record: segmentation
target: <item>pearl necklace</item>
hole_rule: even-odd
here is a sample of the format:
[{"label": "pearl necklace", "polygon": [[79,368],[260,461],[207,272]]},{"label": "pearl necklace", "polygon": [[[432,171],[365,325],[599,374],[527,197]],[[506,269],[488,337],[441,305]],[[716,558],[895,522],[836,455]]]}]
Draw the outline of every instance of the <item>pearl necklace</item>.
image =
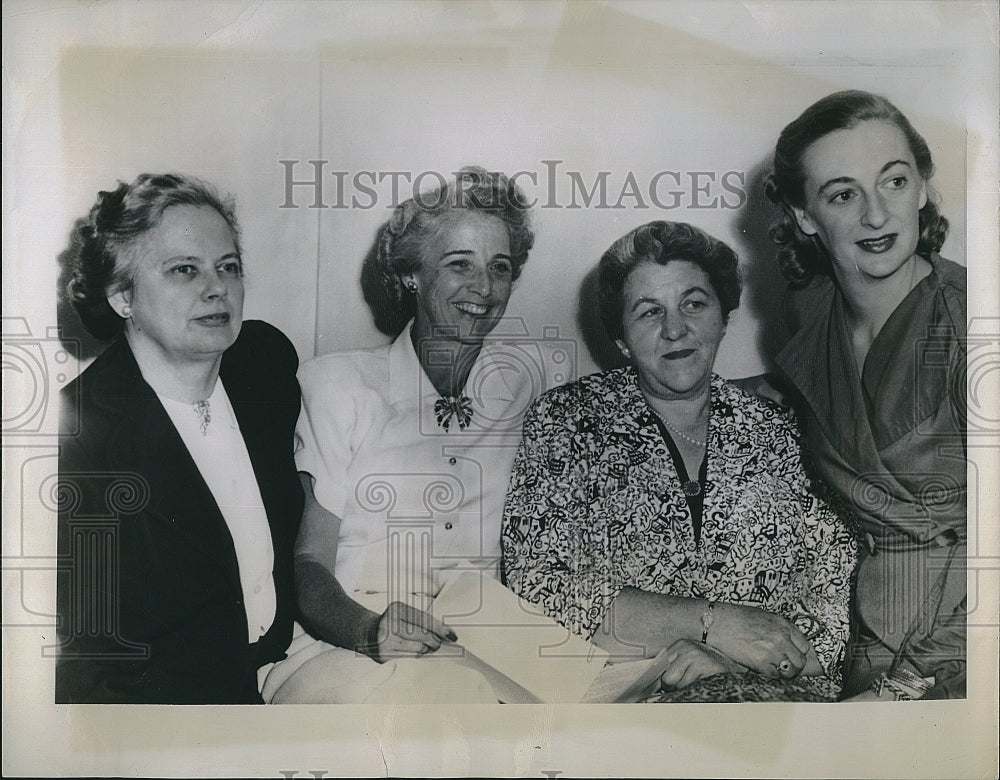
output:
[{"label": "pearl necklace", "polygon": [[698,440],[686,434],[675,427],[661,414],[651,406],[650,407],[653,412],[664,424],[668,428],[686,441],[700,448],[704,448],[707,442]]}]

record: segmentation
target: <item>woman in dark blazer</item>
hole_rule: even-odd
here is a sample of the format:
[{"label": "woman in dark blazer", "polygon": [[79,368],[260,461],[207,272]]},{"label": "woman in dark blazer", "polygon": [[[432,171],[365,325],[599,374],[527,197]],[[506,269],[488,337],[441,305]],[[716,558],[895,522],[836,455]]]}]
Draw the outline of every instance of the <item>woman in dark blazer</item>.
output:
[{"label": "woman in dark blazer", "polygon": [[238,229],[232,207],[204,183],[188,177],[145,174],[111,192],[102,192],[88,217],[78,221],[70,249],[63,254],[63,289],[90,333],[113,343],[62,393],[58,601],[60,644],[55,691],[56,703],[260,703],[258,674],[283,656],[290,640],[293,615],[292,547],[302,509],[302,494],[292,457],[293,430],[300,406],[295,349],[280,331],[262,322],[242,322],[243,272]]}]

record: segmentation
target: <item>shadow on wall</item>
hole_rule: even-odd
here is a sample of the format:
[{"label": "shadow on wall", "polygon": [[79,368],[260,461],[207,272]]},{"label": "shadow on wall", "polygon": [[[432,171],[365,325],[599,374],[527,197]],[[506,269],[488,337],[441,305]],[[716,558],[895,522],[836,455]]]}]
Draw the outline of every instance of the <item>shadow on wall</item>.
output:
[{"label": "shadow on wall", "polygon": [[598,273],[598,265],[586,274],[581,284],[578,297],[577,325],[592,358],[601,370],[605,371],[628,365],[628,361],[624,357],[614,342],[607,333],[602,321],[600,311]]},{"label": "shadow on wall", "polygon": [[765,181],[771,169],[770,159],[759,163],[749,171],[747,186],[747,201],[737,218],[736,226],[745,248],[740,257],[743,276],[743,289],[740,308],[759,319],[756,337],[757,350],[765,362],[767,371],[775,371],[774,357],[783,348],[789,337],[783,312],[783,303],[787,282],[782,276],[776,259],[777,248],[768,235],[770,225],[776,214],[776,207],[771,204],[764,191]]},{"label": "shadow on wall", "polygon": [[373,241],[363,261],[360,280],[364,299],[369,308],[375,324],[381,332],[394,338],[399,333],[394,331],[395,319],[391,304],[381,280],[377,264],[379,240],[383,229],[387,223],[383,223],[377,230]]}]

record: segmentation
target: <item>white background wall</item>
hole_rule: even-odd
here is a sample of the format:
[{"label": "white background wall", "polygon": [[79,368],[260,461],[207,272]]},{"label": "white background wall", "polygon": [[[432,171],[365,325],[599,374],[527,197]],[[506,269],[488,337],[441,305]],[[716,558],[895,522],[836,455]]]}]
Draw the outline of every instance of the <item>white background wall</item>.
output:
[{"label": "white background wall", "polygon": [[[543,160],[562,160],[556,201],[570,203],[568,170],[590,181],[607,170],[612,203],[631,171],[643,188],[658,171],[745,171],[749,199],[743,209],[690,209],[690,189],[676,209],[536,209],[537,242],[508,310],[538,336],[547,325],[577,342],[580,373],[597,369],[580,321],[580,287],[606,247],[627,230],[655,218],[691,221],[735,246],[743,260],[748,286],[717,360],[724,377],[758,373],[782,336],[774,304],[781,287],[765,232],[769,214],[757,188],[779,130],[811,102],[838,88],[865,88],[888,95],[926,136],[939,167],[935,183],[954,227],[943,254],[970,266],[971,316],[997,313],[997,4],[992,2],[344,3],[231,1],[199,4],[185,2],[5,3],[3,7],[3,313],[38,338],[58,323],[73,337],[72,321],[56,315],[56,257],[98,191],[146,171],[177,170],[206,178],[237,197],[248,273],[247,316],[267,319],[291,336],[301,357],[381,341],[360,294],[359,269],[379,224],[388,216],[389,183],[381,185],[376,208],[310,210],[311,193],[296,189],[297,209],[280,209],[286,195],[282,159],[302,159],[295,176],[307,178],[306,159],[327,160],[327,171],[452,171],[470,162],[506,172],[537,171],[539,187],[523,182],[543,202],[550,197]],[[309,709],[307,713],[66,709],[51,706],[51,661],[41,656],[51,638],[51,534],[42,499],[23,489],[34,446],[52,458],[51,440],[4,436],[4,514],[4,568],[4,763],[32,774],[75,772],[279,775],[281,770],[325,770],[331,775],[436,771],[454,774],[617,774],[814,775],[868,775],[979,776],[982,745],[995,742],[995,708],[922,706],[885,717],[863,710],[839,711],[820,720],[801,711],[656,710],[518,709],[473,713]],[[988,641],[969,690],[996,692],[995,640]],[[4,364],[4,373],[6,421],[16,412],[24,377]],[[50,391],[70,380],[79,368],[72,359],[46,374]],[[988,553],[996,542],[995,514],[979,514]],[[995,616],[994,589],[982,590],[980,608]],[[995,452],[979,450],[980,463],[995,468]]]},{"label": "white background wall", "polygon": [[[797,5],[753,7],[710,3],[697,13],[686,5],[513,4],[344,6],[336,3],[216,4],[196,13],[187,3],[112,4],[91,9],[92,29],[73,33],[41,74],[25,74],[16,121],[5,125],[18,164],[9,195],[16,238],[5,245],[5,272],[24,278],[34,294],[29,304],[22,285],[4,285],[5,301],[38,324],[51,324],[57,256],[75,219],[86,212],[97,192],[144,171],[181,171],[204,177],[236,196],[243,228],[248,277],[247,316],[267,319],[290,335],[301,356],[381,342],[360,293],[359,267],[392,203],[391,178],[376,186],[377,203],[351,184],[362,172],[452,172],[466,163],[537,176],[519,180],[542,203],[562,206],[536,209],[537,243],[508,311],[536,335],[546,325],[577,341],[581,373],[599,368],[581,332],[580,295],[584,278],[614,239],[643,222],[661,218],[693,222],[735,246],[744,264],[748,288],[717,361],[724,376],[744,376],[765,369],[781,330],[774,306],[782,289],[766,230],[771,211],[761,196],[760,182],[779,130],[815,99],[842,87],[870,89],[890,96],[926,136],[940,171],[935,180],[954,228],[944,254],[965,263],[967,113],[983,85],[969,77],[968,56],[945,45],[912,52],[893,40],[878,40],[863,63],[850,60],[857,36],[816,46],[780,30],[819,16]],[[295,180],[312,179],[312,159],[324,160],[324,203],[339,205],[333,171],[346,172],[345,200],[357,196],[360,207],[311,209],[315,193],[308,187],[294,187],[295,208],[279,208],[286,200],[286,170],[278,160],[297,160]],[[979,19],[966,8],[908,3],[910,29],[974,35]],[[621,208],[572,207],[571,171],[591,187],[600,171],[608,171],[608,206],[616,204],[631,172],[647,206],[625,196]],[[748,200],[741,209],[722,208],[739,201],[720,184],[727,171],[744,178]],[[867,9],[873,21],[899,27],[897,7],[880,3]],[[691,172],[710,172],[716,180],[706,192],[694,193]],[[659,179],[660,209],[647,195],[660,170],[680,174]],[[827,26],[856,17],[827,7]],[[72,315],[58,319],[68,336],[80,331]],[[560,160],[553,193],[545,160]],[[40,58],[22,51],[19,60],[41,66]],[[50,22],[66,16],[53,9]],[[403,195],[413,187],[400,179]]]}]

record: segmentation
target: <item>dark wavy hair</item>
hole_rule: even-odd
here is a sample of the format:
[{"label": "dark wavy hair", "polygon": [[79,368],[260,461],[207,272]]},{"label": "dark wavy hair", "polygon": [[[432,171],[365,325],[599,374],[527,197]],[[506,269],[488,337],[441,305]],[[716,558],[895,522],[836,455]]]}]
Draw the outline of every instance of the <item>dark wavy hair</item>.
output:
[{"label": "dark wavy hair", "polygon": [[378,328],[388,335],[396,337],[416,314],[417,298],[406,289],[400,278],[417,270],[422,262],[425,243],[439,226],[442,216],[458,209],[466,209],[494,216],[502,220],[508,230],[511,254],[512,280],[518,280],[534,241],[530,223],[530,205],[519,187],[502,173],[485,171],[482,167],[466,166],[456,173],[454,180],[429,192],[419,194],[396,207],[389,221],[380,228],[375,245],[363,263],[361,281],[364,294]]},{"label": "dark wavy hair", "polygon": [[[805,203],[803,158],[806,151],[813,143],[834,131],[851,129],[866,120],[881,120],[891,122],[904,134],[921,176],[926,183],[933,176],[934,166],[928,145],[903,114],[887,98],[863,91],[849,90],[831,94],[816,102],[783,129],[777,142],[774,155],[774,168],[765,185],[765,194],[780,210],[768,233],[779,248],[778,260],[783,276],[795,285],[804,285],[816,274],[831,275],[832,269],[829,254],[818,237],[802,233],[792,208],[803,208]],[[948,221],[939,211],[935,193],[928,187],[928,200],[919,213],[920,235],[916,252],[925,256],[940,250],[947,235]]]},{"label": "dark wavy hair", "polygon": [[672,261],[685,260],[697,265],[707,274],[721,306],[724,321],[728,322],[729,314],[739,306],[742,287],[737,255],[729,246],[696,227],[686,223],[662,221],[654,221],[634,229],[614,242],[601,258],[598,268],[599,299],[602,321],[609,336],[613,339],[623,338],[624,290],[628,277],[637,266],[646,262],[664,265]]},{"label": "dark wavy hair", "polygon": [[75,223],[69,247],[58,256],[61,269],[59,283],[60,293],[74,308],[87,331],[100,340],[111,340],[123,330],[125,321],[112,309],[107,299],[109,295],[133,288],[138,258],[137,244],[147,232],[159,225],[165,210],[176,205],[207,206],[216,210],[230,226],[237,252],[241,255],[238,225],[231,197],[222,199],[210,184],[193,177],[175,174],[153,174],[143,173],[130,184],[120,182],[116,190],[99,192],[96,202],[87,215]]}]

